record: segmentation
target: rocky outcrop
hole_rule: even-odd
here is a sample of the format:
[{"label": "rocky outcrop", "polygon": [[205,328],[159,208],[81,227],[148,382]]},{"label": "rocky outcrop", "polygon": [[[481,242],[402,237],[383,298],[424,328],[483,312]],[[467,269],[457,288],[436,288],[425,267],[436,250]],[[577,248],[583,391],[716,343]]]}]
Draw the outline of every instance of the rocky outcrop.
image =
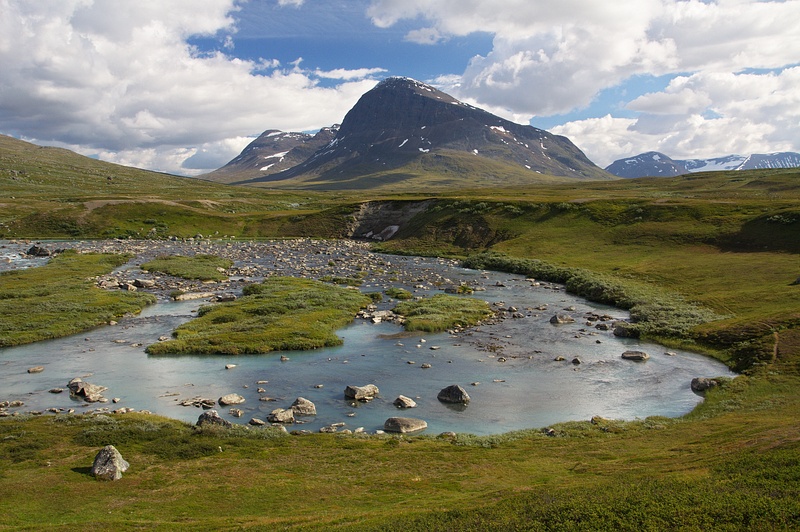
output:
[{"label": "rocky outcrop", "polygon": [[122,473],[128,470],[129,464],[121,455],[117,449],[112,445],[107,445],[99,451],[94,460],[91,470],[91,475],[100,480],[107,480],[111,481],[118,480],[122,477]]},{"label": "rocky outcrop", "polygon": [[391,417],[384,422],[384,430],[388,432],[401,433],[407,433],[419,431],[428,427],[427,422],[421,419],[402,417]]},{"label": "rocky outcrop", "polygon": [[464,388],[458,385],[450,385],[439,392],[437,396],[438,400],[442,402],[454,404],[468,404],[470,401],[470,397]]},{"label": "rocky outcrop", "polygon": [[368,384],[364,386],[347,386],[344,391],[345,398],[361,401],[369,401],[375,398],[379,394],[379,390],[377,386],[373,384]]}]

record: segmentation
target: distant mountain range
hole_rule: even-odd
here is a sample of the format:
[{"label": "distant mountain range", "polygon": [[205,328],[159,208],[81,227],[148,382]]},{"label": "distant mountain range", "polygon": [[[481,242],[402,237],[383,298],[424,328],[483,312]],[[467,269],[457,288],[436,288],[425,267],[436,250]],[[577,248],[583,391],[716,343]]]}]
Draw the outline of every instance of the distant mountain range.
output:
[{"label": "distant mountain range", "polygon": [[675,160],[659,152],[646,152],[636,156],[615,161],[604,170],[610,173],[623,178],[654,177],[670,177],[698,172],[725,170],[729,171],[774,168],[789,168],[800,167],[800,154],[793,152],[784,152],[768,154],[734,155],[708,159]]},{"label": "distant mountain range", "polygon": [[413,79],[393,77],[385,80],[366,93],[346,115],[340,125],[324,129],[315,135],[267,130],[238,156],[220,169],[200,177],[221,182],[267,186],[292,186],[316,188],[372,188],[394,183],[408,184],[412,181],[443,186],[469,186],[521,184],[557,179],[597,180],[614,178],[595,165],[568,139],[531,126],[517,124],[462,102],[443,92]]}]

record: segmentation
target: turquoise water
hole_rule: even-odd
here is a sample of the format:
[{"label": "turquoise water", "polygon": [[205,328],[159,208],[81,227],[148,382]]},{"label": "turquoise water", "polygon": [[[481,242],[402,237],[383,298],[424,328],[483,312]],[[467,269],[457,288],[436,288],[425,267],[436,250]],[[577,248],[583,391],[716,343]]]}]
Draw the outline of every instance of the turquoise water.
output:
[{"label": "turquoise water", "polygon": [[[252,417],[263,419],[275,408],[288,408],[298,396],[315,402],[318,414],[293,427],[313,430],[334,423],[345,423],[345,428],[381,429],[386,418],[398,415],[420,418],[428,422],[427,434],[448,431],[491,434],[598,416],[630,420],[654,415],[681,416],[703,399],[689,390],[692,377],[734,376],[722,363],[680,349],[667,356],[665,347],[632,339],[622,339],[586,324],[583,316],[590,312],[624,318],[625,312],[578,299],[553,286],[535,286],[525,279],[501,273],[465,270],[438,260],[390,257],[394,268],[414,270],[408,279],[419,278],[419,270],[486,287],[473,296],[520,309],[525,318],[508,319],[455,336],[447,334],[398,336],[402,328],[390,323],[373,324],[360,319],[338,332],[345,344],[337,348],[282,353],[290,359],[282,362],[279,354],[236,356],[148,356],[143,349],[188,319],[203,302],[160,302],[134,317],[75,336],[0,350],[0,400],[24,400],[20,412],[53,408],[73,408],[78,412],[96,409],[130,407],[194,423],[202,410],[178,405],[178,401],[198,396],[216,399],[231,392],[244,396],[243,416],[235,419],[226,407],[216,407],[222,416],[236,423],[247,423]],[[120,398],[119,404],[86,404],[69,397],[69,393],[51,394],[48,389],[63,388],[73,376],[108,387],[106,398]],[[467,407],[452,407],[437,401],[437,392],[452,383],[465,387],[472,400]],[[343,398],[346,385],[377,384],[381,396],[368,403],[353,403]],[[631,349],[643,350],[652,356],[642,364],[620,359],[621,352]],[[558,326],[549,323],[550,316],[566,307],[577,322]],[[400,412],[392,403],[399,394],[414,398],[419,407]],[[423,295],[437,292],[430,286],[415,289],[411,281],[401,285]],[[378,282],[363,287],[364,292],[386,287]],[[28,367],[45,366],[42,373],[28,374]],[[583,361],[579,366],[570,362],[576,355]],[[259,401],[260,396],[269,396],[275,401]],[[546,304],[547,310],[532,310]]]}]

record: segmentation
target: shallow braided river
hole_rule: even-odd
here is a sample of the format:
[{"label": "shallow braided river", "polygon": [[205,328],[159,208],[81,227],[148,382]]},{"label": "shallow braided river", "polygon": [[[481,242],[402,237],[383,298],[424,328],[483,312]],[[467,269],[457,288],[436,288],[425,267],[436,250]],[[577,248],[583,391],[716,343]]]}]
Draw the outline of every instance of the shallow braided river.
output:
[{"label": "shallow braided river", "polygon": [[[85,412],[129,407],[195,423],[202,409],[178,403],[197,397],[216,399],[231,392],[244,396],[240,417],[231,414],[231,407],[215,406],[222,417],[243,425],[253,418],[264,420],[275,408],[287,408],[301,396],[316,404],[317,413],[286,429],[315,431],[334,424],[347,429],[379,430],[390,416],[422,418],[429,424],[426,433],[435,434],[445,431],[493,434],[597,416],[628,420],[657,415],[675,417],[689,412],[702,398],[689,389],[693,377],[735,376],[723,364],[703,356],[642,341],[615,337],[611,331],[596,329],[598,315],[626,319],[626,312],[573,297],[559,286],[504,273],[466,270],[449,260],[378,255],[359,242],[292,241],[240,242],[199,240],[187,242],[43,242],[47,248],[75,248],[86,251],[130,251],[137,257],[105,279],[105,286],[115,286],[116,280],[155,279],[159,302],[135,316],[78,335],[0,350],[0,401],[22,401],[24,405],[6,410],[10,413],[65,411]],[[358,319],[339,332],[343,346],[316,350],[240,356],[150,356],[143,350],[189,319],[206,300],[175,302],[166,297],[170,290],[240,293],[242,286],[270,275],[292,275],[317,278],[327,275],[345,275],[367,271],[361,291],[376,292],[398,285],[421,297],[441,293],[443,287],[464,283],[477,289],[471,297],[483,298],[501,313],[497,320],[454,334],[407,334],[395,323]],[[159,254],[214,253],[234,259],[230,282],[210,284],[183,281],[140,271],[138,265]],[[0,242],[0,270],[36,267],[49,260],[24,255],[31,243]],[[105,387],[109,403],[86,403],[69,396],[66,385],[74,376]],[[467,406],[451,406],[437,400],[438,391],[454,383],[463,387],[472,399]],[[381,392],[373,401],[362,403],[344,399],[345,386],[375,384]],[[643,350],[651,356],[645,363],[621,359],[625,350]],[[400,411],[392,402],[401,394],[414,399],[418,407]],[[571,315],[576,322],[554,326],[549,319],[557,312]],[[385,297],[378,309],[391,309],[396,303]],[[41,373],[27,373],[33,366],[44,366]]]}]

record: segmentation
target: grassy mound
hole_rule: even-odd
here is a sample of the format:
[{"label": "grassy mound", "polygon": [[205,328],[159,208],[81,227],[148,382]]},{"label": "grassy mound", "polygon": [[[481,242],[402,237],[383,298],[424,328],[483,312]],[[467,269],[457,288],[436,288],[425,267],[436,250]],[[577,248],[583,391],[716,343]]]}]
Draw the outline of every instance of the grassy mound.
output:
[{"label": "grassy mound", "polygon": [[141,265],[141,269],[147,271],[155,271],[186,279],[221,281],[227,279],[223,271],[234,265],[232,260],[210,255],[197,255],[192,257],[180,256],[160,256]]},{"label": "grassy mound", "polygon": [[412,331],[439,332],[455,327],[466,327],[474,325],[491,316],[492,312],[486,302],[478,299],[442,294],[438,294],[432,297],[413,301],[406,301],[399,304],[394,308],[394,312],[405,317],[405,330]]},{"label": "grassy mound", "polygon": [[156,301],[155,296],[139,292],[111,291],[101,290],[93,285],[92,278],[109,272],[128,261],[130,256],[113,254],[79,254],[73,251],[67,251],[56,256],[46,265],[41,267],[0,273],[0,346],[10,346],[70,335],[104,324],[125,314],[139,312],[143,307]]},{"label": "grassy mound", "polygon": [[310,280],[284,277],[272,277],[262,283],[246,286],[243,297],[233,302],[200,307],[197,318],[179,327],[174,333],[175,339],[151,345],[146,349],[149,354],[247,354],[266,353],[278,350],[298,350],[340,345],[342,341],[334,331],[350,322],[359,309],[369,304],[371,299],[357,291]]}]

